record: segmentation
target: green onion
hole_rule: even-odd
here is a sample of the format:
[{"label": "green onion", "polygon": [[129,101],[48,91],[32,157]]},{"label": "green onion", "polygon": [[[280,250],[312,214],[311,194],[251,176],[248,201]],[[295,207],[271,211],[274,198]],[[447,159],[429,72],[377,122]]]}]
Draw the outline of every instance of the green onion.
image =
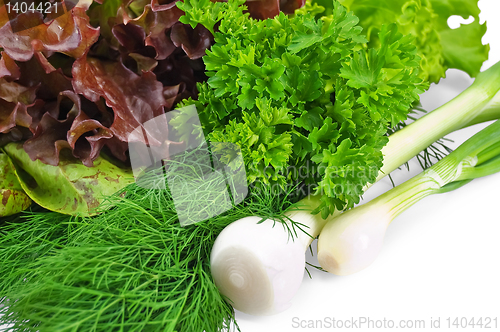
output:
[{"label": "green onion", "polygon": [[354,208],[331,220],[327,223],[321,232],[318,243],[318,259],[323,269],[338,275],[347,275],[360,271],[372,263],[378,255],[382,246],[386,229],[395,217],[423,198],[433,194],[448,192],[464,185],[475,178],[489,175],[500,171],[500,120],[498,120],[470,138],[452,153],[418,175],[365,204]]},{"label": "green onion", "polygon": [[384,165],[378,175],[377,181],[397,168],[419,153],[434,142],[451,132],[470,125],[500,118],[500,62],[479,74],[471,86],[454,99],[399,131],[391,135],[387,144],[382,150],[384,157]]}]

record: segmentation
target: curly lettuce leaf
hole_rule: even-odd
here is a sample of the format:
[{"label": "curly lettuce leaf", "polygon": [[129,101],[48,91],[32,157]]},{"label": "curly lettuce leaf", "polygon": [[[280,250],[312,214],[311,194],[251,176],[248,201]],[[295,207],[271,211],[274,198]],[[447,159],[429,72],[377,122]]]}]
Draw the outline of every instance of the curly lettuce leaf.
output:
[{"label": "curly lettuce leaf", "polygon": [[[475,77],[479,72],[484,61],[488,59],[489,49],[489,45],[483,45],[481,40],[487,30],[486,23],[479,24],[479,15],[480,11],[476,0],[431,0],[432,6],[437,15],[437,21],[443,51],[444,65],[449,68],[456,68],[467,72],[471,77]],[[459,28],[451,29],[447,23],[447,18],[452,15],[458,15],[466,19],[472,16],[474,21],[468,24],[461,24]]]},{"label": "curly lettuce leaf", "polygon": [[[456,68],[466,71],[471,77],[475,77],[479,72],[482,64],[488,57],[489,46],[481,44],[481,39],[486,30],[485,24],[481,25],[479,23],[477,0],[381,0],[377,1],[365,0],[338,0],[344,5],[355,13],[360,19],[360,23],[368,37],[370,46],[377,46],[380,42],[377,36],[383,24],[395,22],[399,31],[406,35],[410,34],[415,37],[415,41],[421,61],[421,77],[431,82],[437,82],[443,77],[448,68]],[[465,18],[474,17],[474,22],[464,25],[457,29],[451,29],[447,23],[448,18],[454,15],[459,15]],[[331,10],[331,2],[326,0],[312,0],[312,4],[323,9],[323,16]]]},{"label": "curly lettuce leaf", "polygon": [[50,210],[65,214],[87,216],[96,214],[96,209],[106,197],[122,189],[134,181],[131,169],[119,167],[102,156],[98,157],[95,161],[96,167],[86,167],[78,160],[69,154],[62,154],[58,165],[54,166],[43,164],[38,160],[32,161],[29,155],[24,151],[22,143],[10,143],[3,148],[15,167],[15,173],[24,192],[35,202],[41,206]]},{"label": "curly lettuce leaf", "polygon": [[114,110],[114,121],[109,129],[119,139],[126,142],[134,129],[151,119],[164,113],[164,108],[167,104],[163,94],[163,86],[152,72],[146,72],[139,76],[127,68],[120,62],[113,63],[101,61],[100,59],[85,56],[74,62],[73,69],[73,87],[75,91],[93,102],[98,102],[101,97],[105,99],[107,105]]},{"label": "curly lettuce leaf", "polygon": [[19,79],[21,74],[20,70],[15,61],[4,52],[2,52],[4,51],[0,52],[0,78],[7,77],[9,77],[15,80]]},{"label": "curly lettuce leaf", "polygon": [[[70,11],[44,24],[43,15],[38,12],[27,12],[19,15],[8,24],[3,25],[0,29],[0,48],[13,59],[17,61],[27,61],[32,58],[35,52],[47,51],[60,52],[75,58],[82,56],[97,40],[99,36],[99,28],[92,27],[89,22],[85,7],[76,6]],[[23,26],[32,26],[32,28],[14,32],[11,26],[16,24]]]}]

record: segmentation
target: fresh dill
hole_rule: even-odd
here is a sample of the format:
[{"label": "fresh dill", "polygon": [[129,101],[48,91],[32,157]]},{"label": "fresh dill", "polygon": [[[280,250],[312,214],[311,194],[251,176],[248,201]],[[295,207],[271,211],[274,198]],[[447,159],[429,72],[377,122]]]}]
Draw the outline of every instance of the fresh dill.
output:
[{"label": "fresh dill", "polygon": [[[10,325],[7,331],[67,332],[72,331],[96,332],[101,331],[170,331],[203,332],[240,330],[235,322],[233,309],[220,294],[211,277],[209,257],[214,241],[223,228],[235,220],[251,215],[279,220],[286,210],[294,206],[286,194],[282,196],[265,190],[251,192],[242,203],[223,213],[204,221],[182,227],[177,217],[172,196],[169,190],[148,189],[132,184],[125,188],[125,194],[109,196],[103,204],[103,212],[93,217],[75,217],[41,210],[26,212],[14,220],[7,220],[0,227],[0,274],[2,278],[0,282],[0,324]],[[209,181],[204,189],[208,194],[212,188],[220,188],[215,181]],[[296,232],[292,223],[291,234]]]}]

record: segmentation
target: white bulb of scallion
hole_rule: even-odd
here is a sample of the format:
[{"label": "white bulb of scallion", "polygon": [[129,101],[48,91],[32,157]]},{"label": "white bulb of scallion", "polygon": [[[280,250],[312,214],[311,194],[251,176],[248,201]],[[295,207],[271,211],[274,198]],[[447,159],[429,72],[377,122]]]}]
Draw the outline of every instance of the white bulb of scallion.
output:
[{"label": "white bulb of scallion", "polygon": [[[304,225],[307,233],[297,230],[296,236],[291,237],[288,229],[278,221],[268,219],[262,222],[262,218],[252,216],[238,220],[230,224],[220,233],[215,242],[211,254],[211,270],[215,283],[223,295],[227,297],[234,308],[248,314],[257,315],[271,315],[285,310],[291,305],[291,300],[297,291],[304,277],[305,267],[305,251],[326,221],[318,214],[313,216],[309,210],[295,210],[286,215],[291,219]],[[308,200],[311,205],[317,205],[316,197]],[[287,219],[288,226],[293,227]]]}]

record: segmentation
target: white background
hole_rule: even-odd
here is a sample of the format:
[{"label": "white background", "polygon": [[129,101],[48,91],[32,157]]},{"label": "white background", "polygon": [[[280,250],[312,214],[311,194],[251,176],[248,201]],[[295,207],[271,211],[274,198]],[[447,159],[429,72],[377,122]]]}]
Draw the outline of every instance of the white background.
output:
[{"label": "white background", "polygon": [[[397,324],[402,320],[424,320],[426,329],[392,329],[395,331],[482,331],[478,328],[446,328],[446,317],[498,317],[499,328],[483,331],[500,331],[500,173],[486,178],[478,179],[453,192],[427,197],[400,215],[390,226],[386,235],[384,247],[377,261],[365,270],[350,276],[336,276],[309,268],[312,280],[305,273],[303,283],[289,310],[274,316],[256,317],[237,312],[236,318],[242,332],[285,331],[374,331],[378,329],[297,328],[293,326],[294,319],[307,320],[321,320],[327,317],[346,320],[351,318],[368,317],[374,320],[392,320]],[[432,110],[450,100],[471,84],[473,80],[465,73],[450,69],[446,78],[423,95],[422,102],[425,109]],[[489,61],[484,64],[483,70],[500,60],[500,0],[479,0],[481,24],[486,20],[488,29],[483,41],[491,46]],[[486,125],[477,125],[446,136],[456,141],[450,146],[455,147]],[[415,162],[410,164],[410,173],[405,169],[392,173],[397,185],[422,170]],[[388,179],[384,179],[368,190],[364,202],[390,189],[392,185]],[[441,318],[441,329],[430,328],[430,318]],[[307,254],[307,261],[318,266],[316,257]],[[459,19],[449,21],[451,26],[458,26]],[[377,331],[391,331],[385,328]]]}]

